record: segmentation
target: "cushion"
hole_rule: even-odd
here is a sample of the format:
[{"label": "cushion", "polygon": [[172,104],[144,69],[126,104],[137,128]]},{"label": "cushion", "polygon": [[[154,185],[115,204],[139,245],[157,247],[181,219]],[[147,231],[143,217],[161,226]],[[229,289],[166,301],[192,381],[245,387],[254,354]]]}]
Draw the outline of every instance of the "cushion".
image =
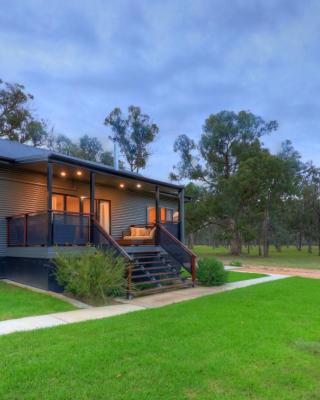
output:
[{"label": "cushion", "polygon": [[149,236],[141,236],[135,235],[137,236],[124,236],[123,239],[126,240],[132,240],[130,241],[139,240],[149,240],[153,238]]},{"label": "cushion", "polygon": [[131,235],[129,235],[134,237],[137,236],[149,236],[150,234],[150,230],[146,228],[142,227],[130,227],[130,231]]}]

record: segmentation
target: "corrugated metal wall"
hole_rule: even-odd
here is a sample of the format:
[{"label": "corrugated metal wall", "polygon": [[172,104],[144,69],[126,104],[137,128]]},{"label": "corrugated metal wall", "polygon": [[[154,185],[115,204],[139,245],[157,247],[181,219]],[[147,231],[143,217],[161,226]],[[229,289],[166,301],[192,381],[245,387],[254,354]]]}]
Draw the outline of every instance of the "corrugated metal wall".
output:
[{"label": "corrugated metal wall", "polygon": [[[6,221],[5,217],[16,214],[46,210],[47,204],[47,197],[46,176],[32,172],[22,171],[16,168],[9,167],[0,165],[0,256],[4,255],[6,247]],[[154,207],[155,202],[154,195],[145,193],[131,192],[97,184],[96,191],[96,199],[111,200],[111,224],[112,234],[116,239],[122,237],[122,231],[126,230],[130,224],[143,224],[147,222],[147,207]],[[54,178],[54,192],[65,193],[81,196],[89,196],[89,185],[80,183],[73,181]],[[161,197],[159,206],[177,209],[179,200]]]},{"label": "corrugated metal wall", "polygon": [[6,217],[12,215],[24,213],[34,212],[46,209],[47,190],[45,177],[39,174],[31,174],[11,167],[1,166],[0,164],[0,256],[4,255],[6,247]]}]

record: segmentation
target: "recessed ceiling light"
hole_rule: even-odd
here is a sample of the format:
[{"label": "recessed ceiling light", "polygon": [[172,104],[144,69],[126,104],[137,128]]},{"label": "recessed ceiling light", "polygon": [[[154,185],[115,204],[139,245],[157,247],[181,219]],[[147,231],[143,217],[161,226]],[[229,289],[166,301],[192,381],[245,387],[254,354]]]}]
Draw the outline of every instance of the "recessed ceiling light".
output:
[{"label": "recessed ceiling light", "polygon": [[66,172],[64,171],[63,171],[59,174],[63,177],[67,176],[66,175]]},{"label": "recessed ceiling light", "polygon": [[137,188],[141,188],[141,184],[139,182],[136,186]]},{"label": "recessed ceiling light", "polygon": [[125,186],[122,182],[120,185],[120,188],[124,188]]},{"label": "recessed ceiling light", "polygon": [[76,172],[77,176],[82,176],[82,171],[79,170]]}]

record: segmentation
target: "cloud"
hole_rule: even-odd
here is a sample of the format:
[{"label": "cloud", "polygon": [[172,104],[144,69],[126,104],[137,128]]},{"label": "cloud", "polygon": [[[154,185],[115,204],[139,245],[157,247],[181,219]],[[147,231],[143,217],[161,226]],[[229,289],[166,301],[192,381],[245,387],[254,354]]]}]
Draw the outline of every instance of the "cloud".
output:
[{"label": "cloud", "polygon": [[[134,1],[72,0],[30,1],[3,0],[0,12],[0,44],[1,78],[10,81],[21,82],[35,95],[38,114],[50,120],[58,132],[63,132],[75,138],[85,133],[96,135],[105,141],[108,133],[102,123],[106,114],[116,106],[126,109],[130,104],[140,105],[161,127],[161,136],[153,147],[153,154],[146,172],[158,178],[166,178],[176,157],[172,150],[174,139],[179,133],[186,133],[196,138],[200,135],[204,119],[211,113],[226,109],[238,110],[249,109],[267,119],[279,119],[281,132],[265,140],[270,148],[276,148],[282,139],[290,138],[306,158],[318,159],[317,147],[320,141],[318,114],[320,109],[318,69],[320,58],[318,50],[320,31],[320,3],[315,0],[303,2],[296,0],[263,0],[201,1],[183,0]],[[306,139],[312,134],[317,143],[309,149]]]}]

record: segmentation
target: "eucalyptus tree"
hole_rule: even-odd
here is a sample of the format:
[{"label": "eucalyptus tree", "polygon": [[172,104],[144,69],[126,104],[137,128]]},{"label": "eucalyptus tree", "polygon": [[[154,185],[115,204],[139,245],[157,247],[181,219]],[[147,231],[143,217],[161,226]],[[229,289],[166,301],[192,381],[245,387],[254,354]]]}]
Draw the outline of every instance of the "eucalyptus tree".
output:
[{"label": "eucalyptus tree", "polygon": [[105,126],[110,126],[113,133],[112,139],[118,142],[122,153],[131,171],[138,173],[141,169],[145,168],[150,155],[150,144],[155,140],[159,130],[158,126],[152,122],[150,117],[146,114],[142,113],[140,108],[135,106],[130,106],[128,109],[128,115],[126,116],[123,114],[120,108],[116,108],[107,115],[104,122]]},{"label": "eucalyptus tree", "polygon": [[20,84],[14,84],[5,82],[0,79],[0,137],[26,144],[30,144],[34,146],[40,146],[46,144],[48,136],[46,123],[42,120],[35,118],[32,111],[31,104],[34,98],[31,94],[26,92],[24,86]]},{"label": "eucalyptus tree", "polygon": [[261,150],[260,138],[264,135],[276,130],[278,126],[276,121],[266,122],[260,117],[246,111],[241,111],[237,113],[229,111],[223,111],[216,114],[211,114],[205,121],[202,134],[198,143],[193,140],[186,135],[179,136],[174,145],[174,151],[180,155],[180,160],[171,175],[171,179],[175,180],[186,179],[201,183],[213,196],[215,200],[211,211],[214,218],[224,225],[230,244],[231,253],[237,255],[241,252],[241,225],[248,204],[238,196],[244,193],[238,174],[240,164],[253,157]]}]

